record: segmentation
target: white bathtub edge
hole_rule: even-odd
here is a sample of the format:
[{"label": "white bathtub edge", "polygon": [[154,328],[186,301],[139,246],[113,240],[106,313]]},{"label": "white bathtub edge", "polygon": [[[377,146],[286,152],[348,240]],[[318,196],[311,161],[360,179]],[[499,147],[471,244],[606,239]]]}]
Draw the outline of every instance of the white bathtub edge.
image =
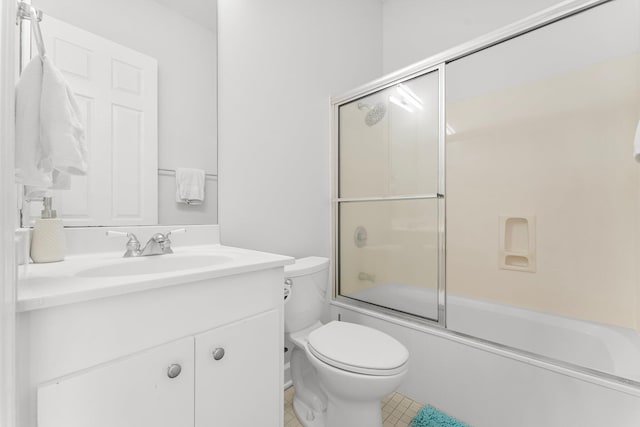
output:
[{"label": "white bathtub edge", "polygon": [[625,383],[622,379],[607,378],[605,374],[585,368],[581,368],[562,362],[536,355],[535,357],[529,353],[472,337],[449,330],[437,327],[410,321],[345,303],[333,300],[329,303],[331,305],[366,315],[404,327],[428,334],[500,356],[504,357],[560,374],[640,398],[640,387]]}]

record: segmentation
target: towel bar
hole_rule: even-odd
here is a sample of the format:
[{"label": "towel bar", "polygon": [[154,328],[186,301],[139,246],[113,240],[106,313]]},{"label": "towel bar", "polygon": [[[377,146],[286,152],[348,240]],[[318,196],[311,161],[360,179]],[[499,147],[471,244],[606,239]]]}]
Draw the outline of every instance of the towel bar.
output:
[{"label": "towel bar", "polygon": [[[175,175],[175,169],[172,169],[158,168],[158,173],[163,172]],[[207,177],[216,178],[219,176],[216,174],[205,173],[206,178]]]}]

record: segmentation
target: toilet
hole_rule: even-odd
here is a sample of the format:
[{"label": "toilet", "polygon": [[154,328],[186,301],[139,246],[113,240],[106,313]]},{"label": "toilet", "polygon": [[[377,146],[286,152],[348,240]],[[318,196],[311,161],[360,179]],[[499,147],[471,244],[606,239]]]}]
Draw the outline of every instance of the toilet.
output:
[{"label": "toilet", "polygon": [[321,257],[309,257],[296,260],[296,264],[285,266],[285,339],[294,344],[291,355],[291,374],[295,393],[293,403],[294,410],[304,427],[351,427],[355,426],[382,427],[380,400],[398,388],[408,371],[408,350],[391,336],[372,328],[348,322],[334,321],[324,324],[320,322],[326,302],[329,273],[329,260]]}]

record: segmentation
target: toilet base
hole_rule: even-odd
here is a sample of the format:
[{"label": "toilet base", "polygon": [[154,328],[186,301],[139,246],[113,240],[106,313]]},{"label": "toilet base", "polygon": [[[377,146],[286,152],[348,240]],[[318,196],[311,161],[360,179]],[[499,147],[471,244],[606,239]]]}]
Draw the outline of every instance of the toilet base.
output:
[{"label": "toilet base", "polygon": [[329,401],[327,411],[321,412],[314,410],[298,399],[293,398],[293,406],[294,412],[301,424],[305,427],[352,427],[356,426],[379,427],[383,427],[381,412],[381,406],[380,402],[372,402],[357,404],[350,402],[346,405],[339,401],[335,402]]},{"label": "toilet base", "polygon": [[383,427],[380,401],[368,402],[346,402],[339,400],[332,400],[330,397],[328,404],[326,421],[328,426],[335,427],[351,427],[356,426],[379,427]]},{"label": "toilet base", "polygon": [[301,424],[305,427],[323,427],[327,426],[325,412],[319,412],[312,409],[299,399],[296,399],[294,395],[293,406],[294,412]]}]

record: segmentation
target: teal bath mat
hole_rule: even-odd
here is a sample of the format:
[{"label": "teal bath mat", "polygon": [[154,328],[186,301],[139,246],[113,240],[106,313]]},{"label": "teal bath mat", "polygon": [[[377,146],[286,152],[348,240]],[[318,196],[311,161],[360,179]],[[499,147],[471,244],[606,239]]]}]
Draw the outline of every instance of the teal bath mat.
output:
[{"label": "teal bath mat", "polygon": [[460,421],[430,406],[423,406],[418,412],[411,422],[410,427],[472,427],[467,424]]}]

